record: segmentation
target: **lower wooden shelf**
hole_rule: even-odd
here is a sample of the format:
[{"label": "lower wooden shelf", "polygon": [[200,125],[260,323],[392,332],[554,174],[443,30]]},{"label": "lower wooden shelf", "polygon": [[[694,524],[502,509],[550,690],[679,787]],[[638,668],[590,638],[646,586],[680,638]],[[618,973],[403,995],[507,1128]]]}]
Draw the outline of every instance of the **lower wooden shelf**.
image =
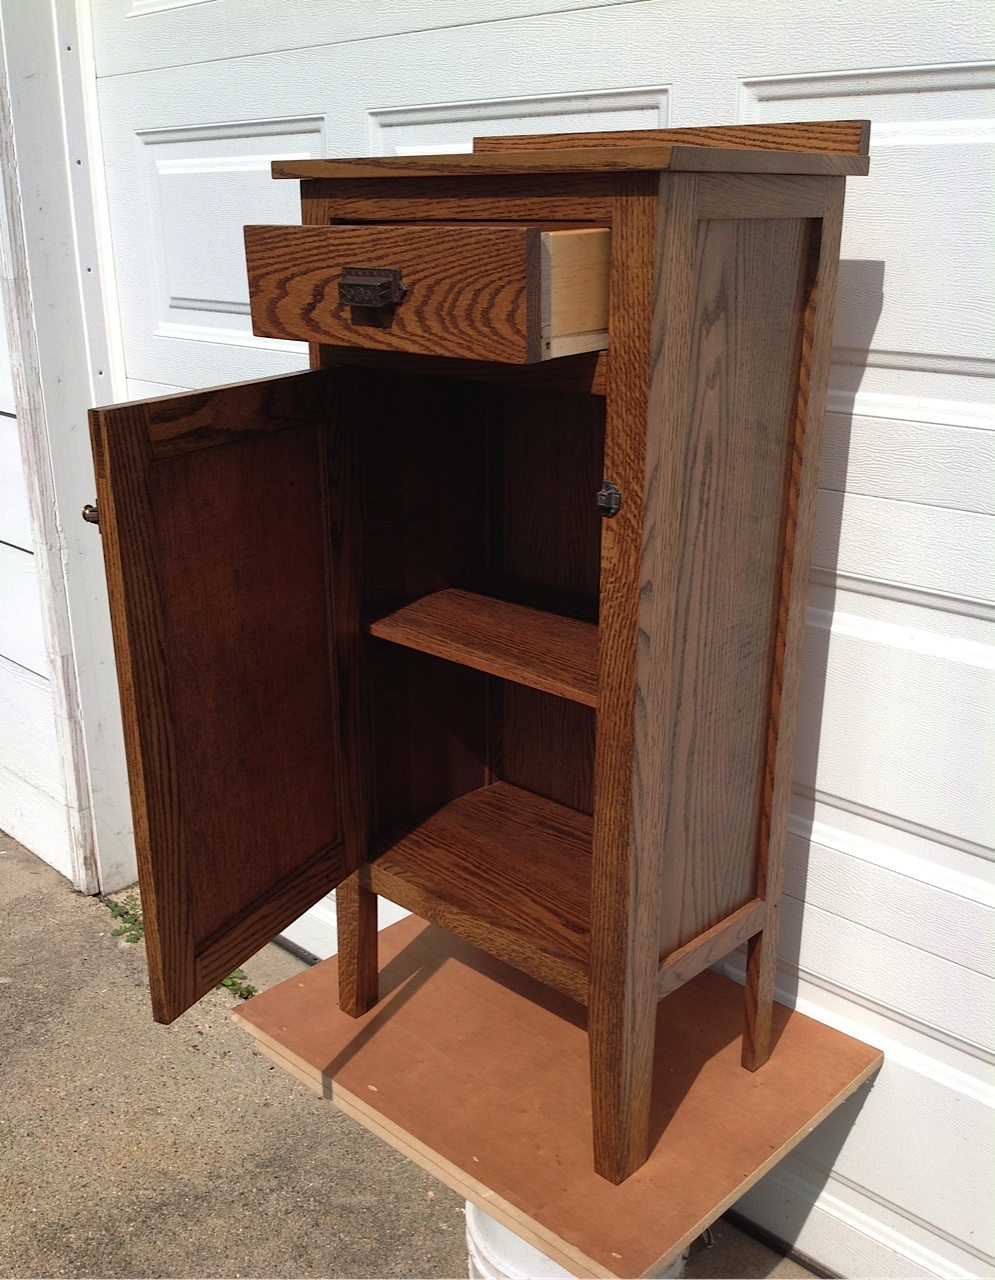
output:
[{"label": "lower wooden shelf", "polygon": [[588,987],[592,821],[589,816],[501,781],[459,797],[420,823],[382,839],[378,858],[360,870],[361,882],[374,891],[544,981],[573,998],[586,1002]]},{"label": "lower wooden shelf", "polygon": [[381,1003],[356,1020],[337,1009],[337,964],[334,957],[241,1005],[233,1015],[268,1057],[577,1276],[628,1277],[654,1275],[869,1078],[882,1063],[880,1051],[775,1004],[776,1046],[771,1061],[754,1074],[739,1065],[744,993],[735,983],[706,970],[659,1004],[652,1118],[653,1150],[648,1162],[618,1187],[596,1175],[593,1164],[586,1022],[582,1007],[441,930],[410,916],[380,934]]}]

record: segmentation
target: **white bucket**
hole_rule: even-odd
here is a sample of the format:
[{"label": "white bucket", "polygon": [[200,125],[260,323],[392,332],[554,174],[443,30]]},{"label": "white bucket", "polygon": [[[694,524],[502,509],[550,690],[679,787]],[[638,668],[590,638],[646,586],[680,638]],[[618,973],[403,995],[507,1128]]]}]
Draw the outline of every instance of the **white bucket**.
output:
[{"label": "white bucket", "polygon": [[[563,1277],[570,1277],[574,1274],[568,1271],[471,1203],[467,1202],[466,1209],[468,1260],[468,1274],[471,1280],[557,1280]],[[660,1277],[679,1278],[684,1276],[685,1254],[679,1254],[665,1270],[659,1273]]]}]

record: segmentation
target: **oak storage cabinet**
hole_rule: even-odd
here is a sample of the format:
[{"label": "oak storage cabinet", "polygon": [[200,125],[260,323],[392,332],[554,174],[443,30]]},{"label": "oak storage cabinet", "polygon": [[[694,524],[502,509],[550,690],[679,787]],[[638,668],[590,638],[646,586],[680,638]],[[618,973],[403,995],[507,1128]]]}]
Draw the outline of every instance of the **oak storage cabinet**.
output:
[{"label": "oak storage cabinet", "polygon": [[480,140],[474,155],[275,163],[275,177],[302,178],[303,226],[245,229],[255,331],[312,342],[312,372],[93,411],[92,430],[136,826],[155,1018],[168,1022],[331,888],[338,886],[342,1006],[357,1015],[377,1001],[375,895],[382,894],[588,1005],[596,1169],[618,1183],[645,1161],[656,1001],[748,940],[743,1066],[756,1070],[770,1054],[771,997],[799,662],[845,175],[866,172],[866,125],[838,123]]}]

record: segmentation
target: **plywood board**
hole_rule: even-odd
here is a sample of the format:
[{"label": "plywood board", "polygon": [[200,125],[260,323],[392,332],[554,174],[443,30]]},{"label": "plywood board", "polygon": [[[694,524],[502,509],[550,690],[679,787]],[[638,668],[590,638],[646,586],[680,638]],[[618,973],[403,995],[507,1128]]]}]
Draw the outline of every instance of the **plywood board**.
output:
[{"label": "plywood board", "polygon": [[247,1002],[234,1015],[274,1060],[333,1100],[350,1115],[579,1276],[649,1276],[711,1222],[876,1071],[881,1052],[785,1008],[776,1005],[776,1047],[770,1062],[756,1074],[739,1066],[743,989],[712,972],[703,973],[659,1004],[652,1151],[649,1161],[621,1185],[613,1185],[594,1173],[584,1008],[432,926],[410,916],[380,934],[381,1003],[357,1020],[337,1008],[337,965],[334,957]]}]

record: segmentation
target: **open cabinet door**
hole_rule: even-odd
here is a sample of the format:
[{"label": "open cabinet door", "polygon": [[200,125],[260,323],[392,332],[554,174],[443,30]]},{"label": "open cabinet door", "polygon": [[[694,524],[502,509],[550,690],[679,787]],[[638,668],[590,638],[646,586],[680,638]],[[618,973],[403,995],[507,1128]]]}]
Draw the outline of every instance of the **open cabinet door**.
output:
[{"label": "open cabinet door", "polygon": [[92,411],[91,425],[140,872],[154,1017],[168,1023],[355,869],[362,854],[357,820],[358,790],[346,770],[358,753],[347,748],[349,655],[355,652],[354,594],[340,554],[348,532],[338,493],[339,462],[330,450],[335,372],[327,369]]}]

